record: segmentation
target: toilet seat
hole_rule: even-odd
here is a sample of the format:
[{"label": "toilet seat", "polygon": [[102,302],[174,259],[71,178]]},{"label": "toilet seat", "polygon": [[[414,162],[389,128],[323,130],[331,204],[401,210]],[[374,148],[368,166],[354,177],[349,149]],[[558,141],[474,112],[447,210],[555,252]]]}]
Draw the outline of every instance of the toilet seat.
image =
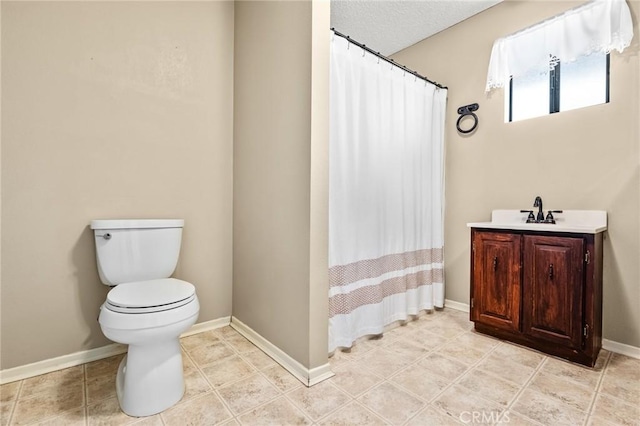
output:
[{"label": "toilet seat", "polygon": [[165,311],[178,308],[192,302],[196,298],[194,286],[187,282],[172,278],[164,279],[150,280],[126,283],[121,284],[112,289],[108,294],[104,307],[110,311],[127,314],[145,314]]}]

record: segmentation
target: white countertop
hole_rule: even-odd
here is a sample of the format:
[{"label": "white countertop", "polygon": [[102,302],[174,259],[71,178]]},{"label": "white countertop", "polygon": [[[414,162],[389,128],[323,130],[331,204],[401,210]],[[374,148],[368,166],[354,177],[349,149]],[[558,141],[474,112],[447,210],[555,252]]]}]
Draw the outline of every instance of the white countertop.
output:
[{"label": "white countertop", "polygon": [[526,223],[528,213],[522,213],[518,210],[492,210],[491,222],[477,222],[467,223],[467,227],[474,228],[481,228],[513,230],[525,230],[549,232],[587,233],[593,234],[605,231],[607,228],[607,215],[606,211],[594,210],[565,210],[561,213],[553,214],[557,224],[531,223]]}]

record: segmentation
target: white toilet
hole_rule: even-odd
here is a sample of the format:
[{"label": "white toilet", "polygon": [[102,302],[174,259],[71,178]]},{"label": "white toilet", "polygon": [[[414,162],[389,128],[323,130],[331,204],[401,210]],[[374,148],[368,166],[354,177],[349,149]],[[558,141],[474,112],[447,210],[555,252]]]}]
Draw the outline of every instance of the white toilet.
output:
[{"label": "white toilet", "polygon": [[199,311],[199,304],[193,284],[169,277],[174,271],[178,260],[184,220],[149,220],[93,220],[91,224],[95,237],[98,270],[101,281],[106,285],[113,286],[100,310],[99,321],[104,335],[112,341],[129,345],[127,354],[122,361],[117,372],[116,389],[121,409],[128,415],[137,417],[153,415],[170,407],[181,399],[184,393],[183,368],[179,336],[196,322]]}]

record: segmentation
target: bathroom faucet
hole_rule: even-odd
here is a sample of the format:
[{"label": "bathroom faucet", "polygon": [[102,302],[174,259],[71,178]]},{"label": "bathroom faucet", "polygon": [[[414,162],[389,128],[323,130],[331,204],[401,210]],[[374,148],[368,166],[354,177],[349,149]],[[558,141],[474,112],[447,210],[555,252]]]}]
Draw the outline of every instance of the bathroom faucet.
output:
[{"label": "bathroom faucet", "polygon": [[533,206],[534,207],[538,207],[538,211],[536,219],[536,222],[543,222],[545,218],[543,210],[543,204],[542,200],[540,196],[536,196]]},{"label": "bathroom faucet", "polygon": [[555,224],[556,221],[553,215],[555,213],[563,213],[563,210],[549,210],[547,216],[544,215],[542,198],[540,196],[536,196],[533,207],[538,207],[537,217],[534,213],[534,210],[520,210],[521,213],[529,213],[525,223],[534,223],[551,224]]}]

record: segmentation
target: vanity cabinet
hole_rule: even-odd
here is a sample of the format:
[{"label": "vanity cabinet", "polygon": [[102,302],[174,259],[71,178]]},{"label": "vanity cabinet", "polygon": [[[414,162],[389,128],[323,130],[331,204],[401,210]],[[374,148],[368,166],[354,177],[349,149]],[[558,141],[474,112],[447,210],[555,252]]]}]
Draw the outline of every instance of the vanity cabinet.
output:
[{"label": "vanity cabinet", "polygon": [[488,334],[589,366],[593,366],[601,346],[602,288],[602,233],[590,234],[471,228],[471,305],[470,318],[478,332]]}]

